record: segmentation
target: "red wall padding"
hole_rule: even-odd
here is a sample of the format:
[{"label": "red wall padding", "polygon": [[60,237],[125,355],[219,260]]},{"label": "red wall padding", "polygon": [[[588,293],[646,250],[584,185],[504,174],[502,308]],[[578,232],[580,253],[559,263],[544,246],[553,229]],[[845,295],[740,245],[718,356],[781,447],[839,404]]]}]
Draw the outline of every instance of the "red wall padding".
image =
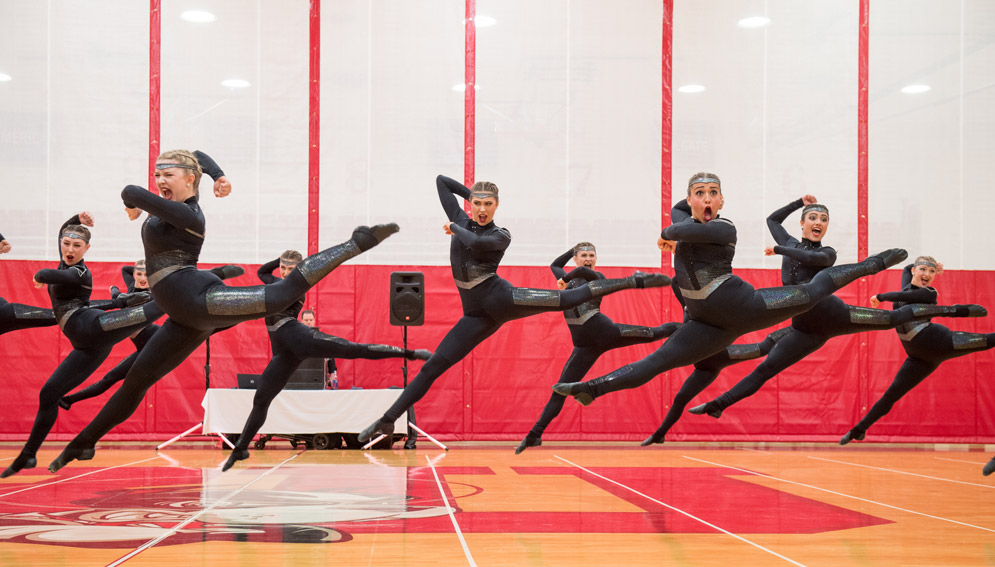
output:
[{"label": "red wall padding", "polygon": [[[758,394],[728,410],[721,420],[687,414],[671,431],[670,440],[835,441],[853,425],[889,384],[905,356],[894,331],[840,337],[767,384]],[[538,416],[573,346],[561,314],[551,313],[511,322],[437,380],[431,392],[416,407],[419,425],[429,433],[448,440],[512,440],[522,438]],[[357,342],[402,344],[402,329],[388,324],[388,279],[391,271],[424,271],[426,282],[426,325],[408,328],[408,347],[433,349],[462,312],[448,267],[345,265],[324,280],[309,297],[322,330]],[[870,431],[868,441],[991,442],[995,437],[995,383],[995,349],[949,361],[904,399]],[[569,399],[560,418],[548,428],[545,439],[606,440],[640,440],[656,429],[689,368],[664,373],[645,386],[604,397],[585,409]],[[0,337],[0,370],[6,391],[0,401],[0,439],[25,439],[35,415],[38,390],[70,347],[56,327],[9,333]],[[165,440],[201,421],[205,380],[205,347],[200,347],[192,357],[154,387],[137,413],[107,438]],[[242,324],[211,339],[211,387],[235,387],[237,372],[261,373],[270,352],[262,321]],[[669,290],[628,290],[605,298],[602,311],[619,323],[653,325],[680,317],[680,309]],[[995,305],[995,280],[990,272],[950,271],[938,280],[942,303],[977,303]],[[403,384],[400,359],[374,361],[339,361],[340,387],[384,388]],[[0,273],[0,295],[9,301],[47,306],[47,293],[31,286],[31,275],[52,262],[4,261]],[[102,397],[62,412],[50,440],[65,440],[77,432],[98,412]],[[650,353],[657,343],[607,352],[587,377],[593,378]],[[550,288],[554,279],[545,267],[504,267],[500,274],[516,285]],[[756,366],[757,360],[730,367],[693,403],[701,403],[727,389]],[[108,285],[121,285],[118,263],[92,263],[96,299],[108,297]],[[940,320],[954,330],[990,332],[995,325],[987,318]],[[874,293],[897,289],[900,275],[894,270],[868,279],[867,289]],[[742,270],[737,273],[758,287],[776,285],[780,272],[773,270]],[[130,340],[117,346],[109,359],[87,383],[91,383],[132,351]],[[867,305],[854,284],[838,293],[848,303]],[[255,266],[245,266],[248,274],[230,282],[236,285],[256,285]],[[608,277],[628,275],[632,269],[604,268]],[[745,336],[740,342],[760,341],[765,331]],[[861,368],[859,352],[868,352],[866,368]],[[408,363],[411,379],[422,363]]]}]

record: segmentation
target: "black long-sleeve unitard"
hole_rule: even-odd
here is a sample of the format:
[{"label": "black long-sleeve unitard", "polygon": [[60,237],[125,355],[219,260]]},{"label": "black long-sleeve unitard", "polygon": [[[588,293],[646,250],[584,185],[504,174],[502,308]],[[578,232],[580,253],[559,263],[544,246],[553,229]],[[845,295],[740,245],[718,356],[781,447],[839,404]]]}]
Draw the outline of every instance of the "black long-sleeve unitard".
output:
[{"label": "black long-sleeve unitard", "polygon": [[[572,383],[582,380],[602,354],[613,349],[660,340],[673,334],[681,324],[672,322],[654,327],[620,324],[616,323],[600,311],[600,296],[563,312],[574,347],[562,370],[558,383]],[[566,273],[564,267],[574,254],[574,250],[570,249],[554,260],[550,267],[555,277],[565,281],[569,290],[581,285],[586,281],[592,281],[606,278],[600,272],[581,266]],[[529,446],[538,446],[545,429],[561,411],[565,400],[563,396],[553,393],[547,402],[538,420],[531,429],[518,452]]]},{"label": "black long-sleeve unitard", "polygon": [[663,239],[677,242],[675,257],[675,280],[689,318],[661,347],[645,358],[587,382],[568,385],[555,385],[554,390],[564,395],[571,395],[583,404],[589,404],[594,398],[609,392],[641,386],[660,373],[677,367],[689,365],[720,352],[742,334],[769,327],[808,310],[816,303],[857,278],[880,271],[908,256],[904,250],[894,249],[870,257],[859,263],[831,267],[820,271],[807,283],[791,286],[756,289],[732,273],[731,266],[737,240],[736,229],[732,222],[720,217],[704,224],[691,217],[688,206],[678,204],[671,212],[673,223],[660,233]]},{"label": "black long-sleeve unitard", "polygon": [[[51,309],[32,306],[16,303],[11,303],[0,296],[0,335],[9,332],[29,328],[52,326],[56,324],[56,319]],[[0,234],[0,242],[6,239]]]},{"label": "black long-sleeve unitard", "polygon": [[[53,311],[65,336],[70,340],[73,349],[59,365],[40,390],[38,411],[28,439],[19,455],[1,476],[8,476],[24,468],[35,466],[35,455],[54,425],[58,415],[60,398],[81,384],[106,360],[115,344],[162,315],[162,311],[153,300],[138,306],[114,310],[105,310],[125,304],[114,302],[91,303],[92,275],[82,259],[71,267],[61,260],[57,269],[42,269],[34,275],[35,280],[47,285]],[[61,242],[63,231],[70,225],[79,224],[78,214],[65,222],[59,230],[57,242]]]},{"label": "black long-sleeve unitard", "polygon": [[[953,331],[943,325],[927,321],[916,321],[897,327],[897,332],[907,356],[897,373],[892,383],[862,419],[840,440],[843,445],[852,439],[861,440],[871,425],[890,412],[895,403],[937,369],[942,362],[995,347],[995,333],[973,333]],[[937,291],[930,287],[918,287],[912,283],[912,265],[907,265],[903,271],[902,291],[877,294],[878,300],[893,302],[893,307],[899,309],[908,303],[925,304],[936,304]]]},{"label": "black long-sleeve unitard", "polygon": [[[757,392],[767,381],[820,348],[833,337],[863,332],[889,330],[913,321],[927,320],[934,316],[968,316],[973,312],[966,306],[909,305],[893,310],[876,309],[849,305],[834,295],[823,299],[806,312],[792,318],[790,332],[777,343],[768,356],[757,368],[726,392],[696,410],[718,418],[725,408]],[[768,227],[778,245],[774,247],[775,253],[782,255],[782,284],[795,285],[810,281],[815,274],[835,263],[837,253],[831,248],[806,239],[798,240],[789,235],[782,224],[790,214],[804,205],[801,198],[772,213],[767,220]]]},{"label": "black long-sleeve unitard", "polygon": [[[288,307],[338,265],[374,246],[398,229],[395,224],[356,228],[350,240],[305,258],[287,278],[275,284],[243,287],[227,286],[213,272],[198,270],[196,266],[204,240],[205,218],[195,195],[184,202],[174,202],[158,196],[140,187],[129,185],[121,193],[126,206],[139,208],[150,213],[142,228],[144,254],[152,295],[169,316],[138,356],[120,387],[90,424],[79,433],[50,467],[53,472],[76,458],[89,456],[96,441],[133,413],[150,387],[178,365],[215,330],[278,313]],[[216,163],[204,153],[195,152],[207,175],[223,175]]]},{"label": "black long-sleeve unitard", "polygon": [[[248,448],[253,438],[265,422],[271,402],[285,387],[290,377],[304,359],[311,358],[375,359],[416,357],[415,351],[387,345],[354,343],[336,336],[325,334],[300,322],[297,318],[304,305],[304,295],[280,313],[266,317],[265,321],[272,349],[272,356],[260,378],[259,386],[254,395],[253,406],[237,443],[224,469],[230,468],[235,461],[248,458]],[[271,273],[278,267],[281,259],[277,258],[261,266],[257,273],[259,279],[267,285],[273,285],[282,281]],[[428,351],[421,351],[426,356]]]},{"label": "black long-sleeve unitard", "polygon": [[[378,423],[390,425],[427,393],[434,381],[444,372],[509,321],[545,312],[566,310],[580,305],[593,298],[624,289],[654,285],[667,285],[670,279],[655,273],[646,279],[638,275],[617,279],[602,279],[586,282],[573,289],[553,290],[515,287],[497,274],[497,268],[511,240],[510,232],[492,222],[482,226],[470,218],[462,208],[461,199],[470,199],[470,190],[456,180],[440,175],[436,180],[438,195],[452,230],[450,257],[452,272],[461,299],[463,315],[443,339],[434,353]],[[369,428],[360,435],[361,442],[368,439],[373,430]]]}]

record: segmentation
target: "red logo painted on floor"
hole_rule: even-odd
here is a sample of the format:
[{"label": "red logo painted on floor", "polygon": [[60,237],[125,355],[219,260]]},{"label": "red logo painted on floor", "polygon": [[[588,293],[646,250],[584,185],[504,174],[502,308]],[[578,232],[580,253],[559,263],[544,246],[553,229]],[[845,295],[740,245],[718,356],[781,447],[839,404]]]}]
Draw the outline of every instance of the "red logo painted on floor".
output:
[{"label": "red logo painted on floor", "polygon": [[[160,545],[213,541],[332,543],[350,540],[354,533],[448,533],[454,529],[429,467],[394,467],[371,465],[319,465],[281,468],[266,477],[265,487],[244,486],[262,472],[257,467],[222,473],[215,469],[159,467],[106,470],[80,481],[67,481],[17,493],[17,485],[7,484],[0,493],[0,541],[97,548],[124,548],[168,534]],[[740,480],[740,471],[717,468],[671,468],[603,467],[590,470],[721,528],[737,534],[807,534],[884,524],[890,521]],[[487,492],[467,479],[476,476],[494,477],[495,471],[486,467],[436,467],[463,533],[715,533],[714,528],[575,467],[514,467],[514,483],[528,489],[530,480],[549,477],[588,484],[591,490],[608,493],[641,512],[569,512],[583,502],[564,503],[564,511],[462,511],[459,505]],[[172,534],[171,529],[197,516]],[[73,476],[88,471],[75,467]]]}]

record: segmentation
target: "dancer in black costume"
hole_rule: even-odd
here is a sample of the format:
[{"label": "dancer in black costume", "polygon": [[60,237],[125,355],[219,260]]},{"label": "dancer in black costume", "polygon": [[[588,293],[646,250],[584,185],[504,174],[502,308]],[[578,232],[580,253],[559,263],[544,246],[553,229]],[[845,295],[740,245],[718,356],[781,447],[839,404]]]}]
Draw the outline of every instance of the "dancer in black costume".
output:
[{"label": "dancer in black costume", "polygon": [[[765,361],[728,391],[708,402],[690,409],[690,413],[707,414],[718,419],[727,407],[757,392],[767,381],[820,348],[833,337],[863,332],[889,330],[914,321],[926,321],[935,316],[966,317],[984,316],[986,312],[981,306],[973,305],[940,306],[936,305],[906,305],[893,311],[847,305],[838,297],[832,295],[820,301],[808,311],[792,318],[789,334],[779,341]],[[767,255],[782,254],[782,284],[795,285],[805,283],[821,270],[835,263],[836,253],[833,248],[820,244],[829,226],[829,210],[811,195],[807,195],[777,210],[768,217],[767,225],[778,246],[765,249]],[[801,241],[789,235],[782,225],[788,216],[799,208],[803,208],[801,221],[802,235]]]},{"label": "dancer in black costume", "polygon": [[[10,303],[0,296],[0,335],[9,332],[22,329],[52,326],[56,324],[56,319],[51,309],[32,306],[16,303]],[[9,252],[12,248],[10,243],[0,233],[0,254]]]},{"label": "dancer in black costume", "polygon": [[[563,312],[571,337],[574,348],[561,373],[558,383],[570,383],[582,380],[601,355],[613,349],[660,340],[673,334],[681,324],[672,322],[655,327],[618,324],[600,312],[601,298],[596,298]],[[606,279],[603,274],[595,270],[597,259],[596,247],[591,242],[581,242],[554,260],[550,267],[557,279],[559,289],[572,289],[588,281]],[[561,412],[565,399],[558,394],[552,394],[537,421],[515,451],[516,455],[529,448],[542,445],[542,435],[546,428]],[[568,273],[563,268],[572,257],[577,267]]]},{"label": "dancer in black costume", "polygon": [[[77,392],[62,397],[58,402],[60,407],[68,411],[74,403],[101,395],[117,383],[123,380],[134,363],[139,353],[160,326],[155,323],[151,323],[129,337],[137,350],[120,362],[97,382]],[[121,271],[128,293],[149,291],[146,268],[144,260],[139,260],[132,266],[123,266]],[[226,265],[209,270],[223,280],[239,276],[245,273],[241,267],[231,265]],[[115,286],[111,286],[111,298],[116,298],[122,292]]]},{"label": "dancer in black costume", "polygon": [[639,387],[666,370],[695,363],[723,350],[742,334],[769,327],[805,311],[841,287],[860,277],[878,272],[903,260],[908,255],[904,250],[894,249],[872,256],[859,263],[832,267],[820,271],[810,282],[800,285],[755,290],[751,285],[732,274],[731,265],[737,239],[736,229],[731,221],[717,216],[724,203],[719,177],[703,172],[690,177],[686,201],[678,203],[671,212],[673,224],[663,230],[658,243],[663,250],[675,250],[675,281],[690,319],[656,351],[645,358],[587,382],[554,385],[553,390],[562,395],[570,395],[583,405],[589,405],[596,397],[618,390]]},{"label": "dancer in black costume", "polygon": [[[845,445],[853,440],[863,440],[869,427],[890,411],[895,403],[932,373],[944,361],[989,349],[995,346],[995,333],[982,334],[952,331],[944,326],[927,320],[909,323],[896,328],[907,357],[891,384],[880,398],[857,424],[841,438],[840,444]],[[896,309],[911,303],[932,305],[936,303],[937,291],[928,285],[942,272],[942,265],[930,256],[918,256],[913,264],[905,267],[902,278],[902,291],[877,294],[870,299],[873,307],[884,301],[890,301]]]},{"label": "dancer in black costume", "polygon": [[[150,387],[178,365],[215,330],[281,312],[341,263],[373,247],[399,229],[396,224],[357,227],[350,240],[308,257],[286,278],[279,283],[263,286],[227,287],[214,273],[198,270],[196,266],[204,240],[205,218],[199,206],[197,189],[203,169],[223,174],[211,158],[202,152],[168,151],[158,157],[155,173],[159,196],[138,186],[127,186],[121,193],[130,218],[137,219],[143,209],[150,214],[141,229],[152,295],[169,316],[139,355],[121,386],[90,424],[73,439],[49,468],[53,473],[73,460],[92,458],[95,442],[133,413]],[[230,192],[230,185],[215,185],[215,194],[221,198]]]},{"label": "dancer in black costume", "polygon": [[82,258],[90,247],[90,233],[85,226],[93,226],[92,216],[87,211],[72,217],[61,226],[57,240],[61,259],[57,269],[42,269],[33,276],[37,287],[47,284],[53,311],[65,335],[74,348],[59,365],[42,387],[39,394],[39,407],[29,437],[20,453],[8,468],[0,474],[0,478],[11,476],[23,469],[35,467],[37,452],[54,425],[58,416],[60,398],[78,386],[106,360],[115,344],[162,315],[162,311],[153,300],[143,305],[108,311],[114,307],[124,307],[133,301],[148,301],[148,295],[121,295],[112,302],[90,302],[92,287],[92,275]]},{"label": "dancer in black costume", "polygon": [[[391,358],[407,358],[411,360],[428,360],[432,353],[423,349],[413,350],[379,344],[361,344],[323,333],[300,322],[297,318],[304,306],[304,295],[278,314],[265,317],[265,321],[272,349],[272,357],[262,374],[253,401],[253,406],[239,439],[222,469],[226,471],[238,461],[249,458],[249,444],[265,422],[270,404],[286,385],[290,377],[303,360],[310,358],[380,359]],[[287,250],[278,258],[262,265],[256,274],[267,285],[275,284],[291,274],[303,258],[299,251]],[[273,275],[273,270],[280,269],[280,277]]]},{"label": "dancer in black costume", "polygon": [[[452,272],[459,291],[464,314],[444,338],[435,352],[405,389],[393,406],[377,421],[360,433],[359,440],[365,442],[375,435],[391,435],[396,419],[426,394],[434,381],[444,372],[509,321],[540,313],[570,309],[598,297],[624,289],[662,286],[670,284],[670,278],[661,274],[646,274],[638,272],[628,278],[595,280],[567,290],[552,290],[515,287],[495,273],[511,240],[510,232],[494,224],[493,218],[499,202],[497,185],[489,182],[476,182],[472,191],[457,181],[441,175],[436,180],[438,195],[449,221],[443,227],[445,233],[452,236],[450,254]],[[471,215],[465,213],[458,197],[470,201]]]}]

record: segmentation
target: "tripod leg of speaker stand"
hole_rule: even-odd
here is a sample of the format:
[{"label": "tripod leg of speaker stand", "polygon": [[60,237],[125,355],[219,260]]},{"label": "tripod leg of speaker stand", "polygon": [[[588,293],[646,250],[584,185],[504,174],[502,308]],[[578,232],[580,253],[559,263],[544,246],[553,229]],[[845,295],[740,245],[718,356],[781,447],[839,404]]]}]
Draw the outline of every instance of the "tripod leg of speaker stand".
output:
[{"label": "tripod leg of speaker stand", "polygon": [[165,442],[161,444],[156,447],[156,452],[175,442],[184,437],[193,433],[197,428],[202,427],[203,422],[201,422],[192,427],[186,431]]},{"label": "tripod leg of speaker stand", "polygon": [[413,423],[409,421],[409,427],[412,428],[431,442],[438,446],[444,450],[448,451],[448,447],[428,434],[423,430],[418,427]]}]

